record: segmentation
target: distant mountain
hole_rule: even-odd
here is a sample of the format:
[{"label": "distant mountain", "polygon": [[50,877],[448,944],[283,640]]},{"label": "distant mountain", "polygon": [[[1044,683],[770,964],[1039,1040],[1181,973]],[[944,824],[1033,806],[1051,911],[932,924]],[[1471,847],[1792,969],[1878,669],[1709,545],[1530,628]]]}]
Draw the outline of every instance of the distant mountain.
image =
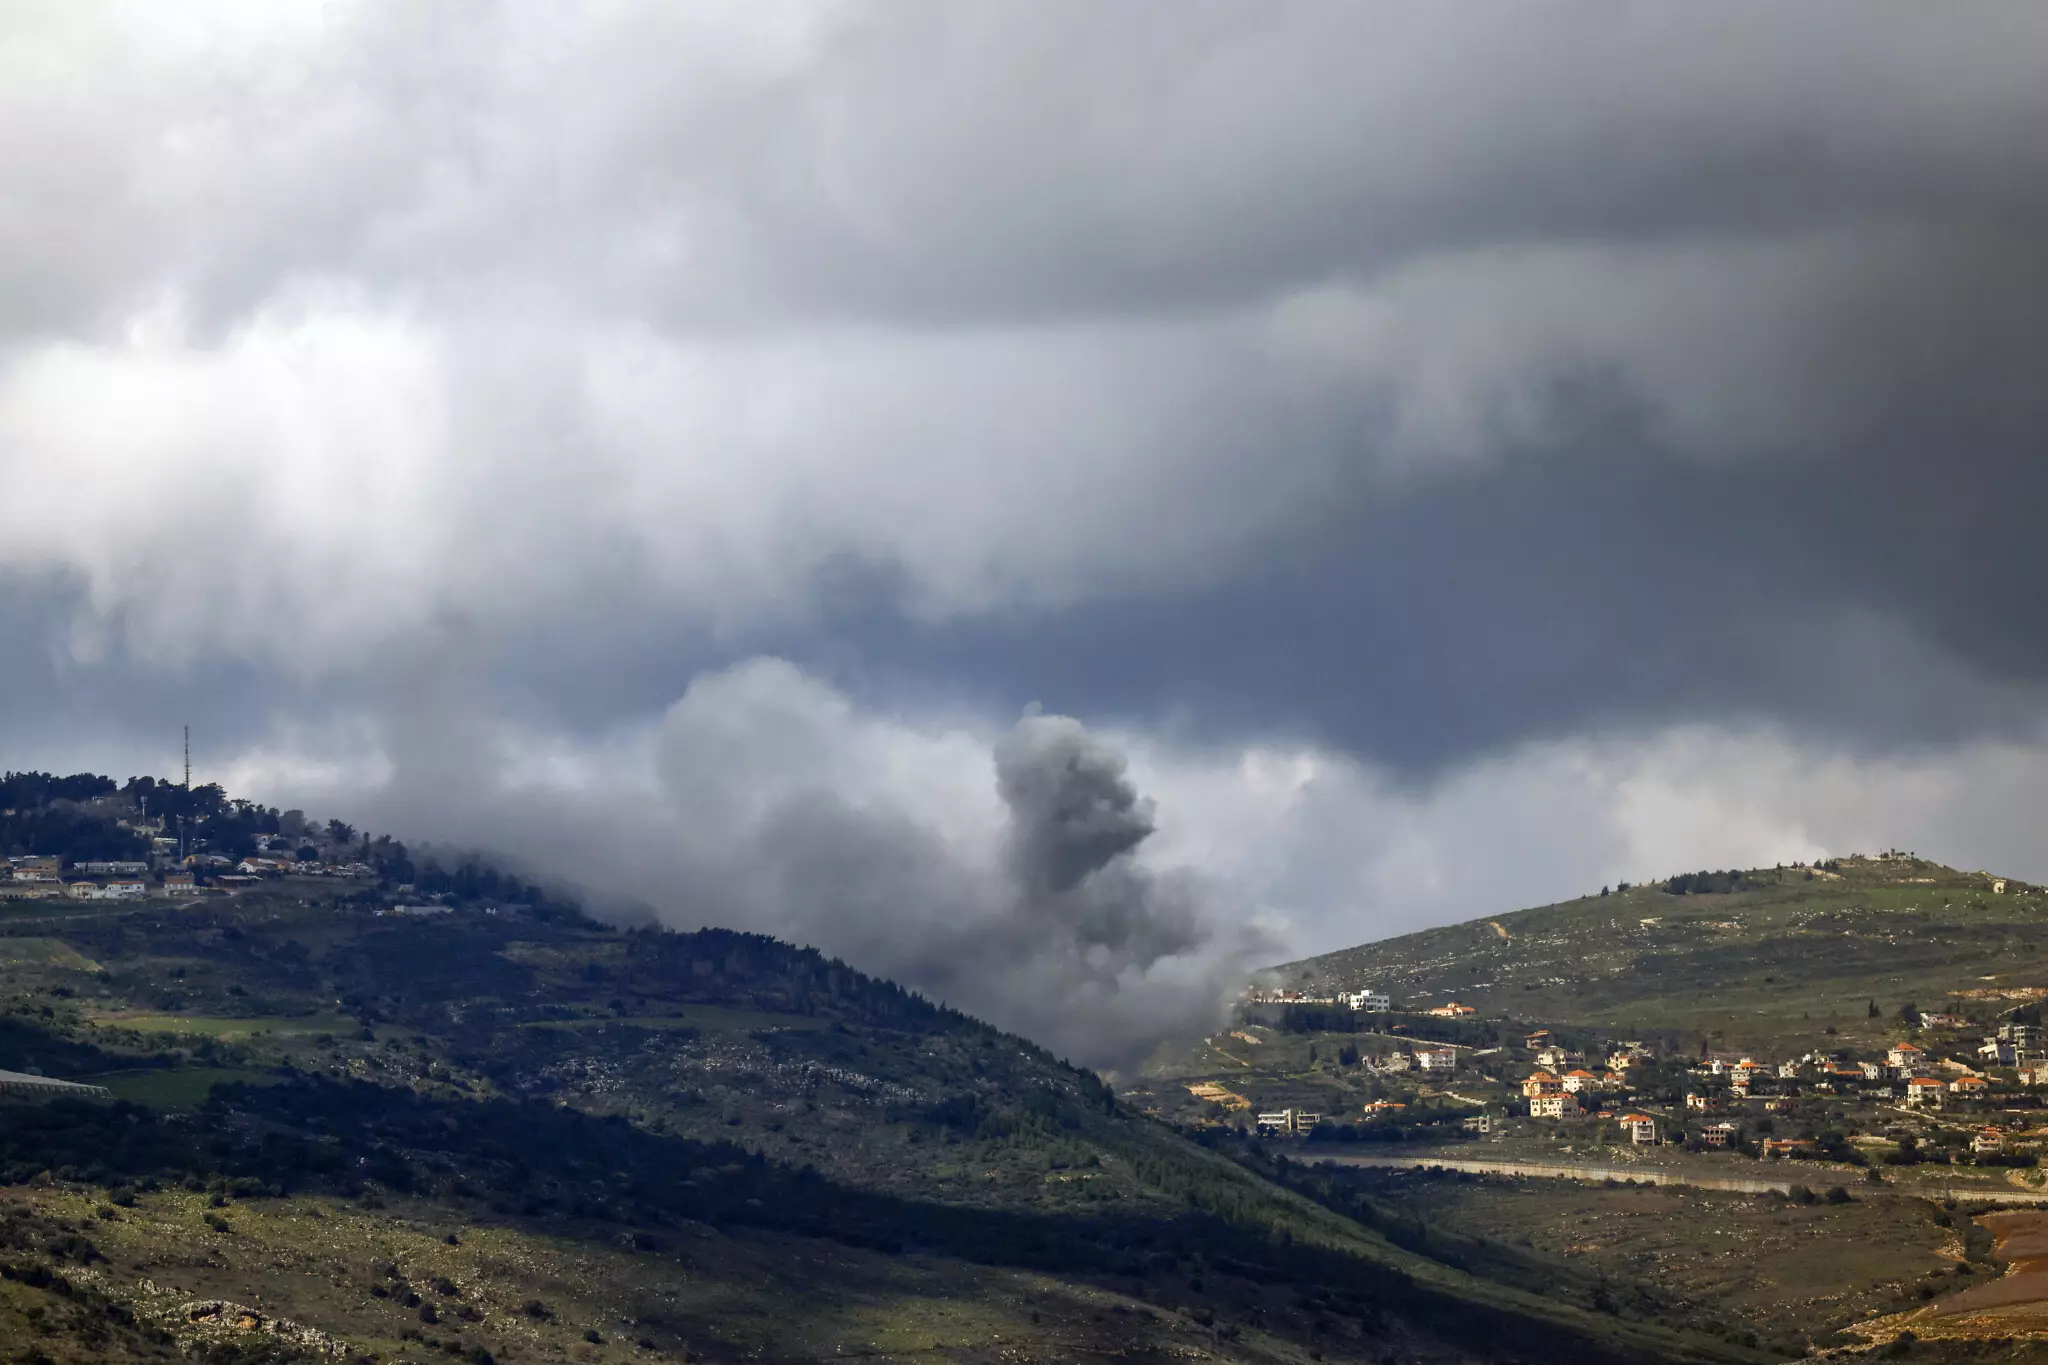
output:
[{"label": "distant mountain", "polygon": [[1952,1002],[1981,1013],[2030,1009],[2048,993],[2048,961],[2039,950],[2048,921],[2048,895],[2017,880],[1957,870],[1905,854],[1839,859],[1821,866],[1696,873],[1339,950],[1274,968],[1270,979],[1314,992],[1371,988],[1388,992],[1405,1012],[1462,1002],[1486,1017],[1595,1024],[1612,1032],[1669,1031],[1745,1046],[1778,1039],[1879,1036],[1895,1028],[1900,1010],[1935,1011]]},{"label": "distant mountain", "polygon": [[[1228,1360],[1754,1360],[1749,1348],[1670,1330],[1595,1284],[1474,1243],[1390,1238],[1373,1208],[1333,1199],[1285,1165],[1204,1146],[1126,1109],[1103,1082],[1030,1044],[818,953],[754,934],[611,928],[559,901],[509,902],[506,881],[478,863],[462,876],[371,840],[372,874],[345,879],[292,864],[203,893],[174,887],[142,904],[19,900],[0,915],[0,1067],[104,1084],[117,1103],[0,1097],[0,1341],[30,1341],[50,1361],[146,1359],[169,1347],[222,1363],[322,1359],[612,1360],[1069,1359],[1098,1353]],[[141,801],[75,786],[14,807],[14,829],[90,846],[93,823],[133,831]],[[206,839],[255,838],[290,814],[222,800],[188,817]],[[318,826],[316,853],[362,852],[360,835]]]}]

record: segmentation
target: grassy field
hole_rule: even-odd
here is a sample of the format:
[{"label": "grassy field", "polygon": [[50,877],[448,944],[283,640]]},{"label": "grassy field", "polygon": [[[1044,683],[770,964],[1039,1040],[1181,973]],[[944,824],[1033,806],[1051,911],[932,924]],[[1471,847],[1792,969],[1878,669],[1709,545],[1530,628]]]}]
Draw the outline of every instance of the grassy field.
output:
[{"label": "grassy field", "polygon": [[1661,1287],[1696,1313],[1796,1355],[1808,1344],[1841,1344],[1840,1330],[1881,1314],[1919,1308],[1932,1299],[1996,1279],[1996,1267],[1963,1259],[1962,1216],[1920,1199],[1876,1197],[1835,1204],[1668,1187],[1583,1185],[1573,1182],[1399,1172],[1368,1175],[1365,1182],[1408,1214],[1447,1231],[1494,1239]]},{"label": "grassy field", "polygon": [[102,1027],[132,1030],[145,1035],[166,1034],[183,1037],[208,1037],[216,1039],[246,1039],[260,1034],[276,1036],[314,1036],[356,1031],[358,1021],[335,1014],[313,1014],[302,1016],[231,1017],[176,1014],[114,1012],[93,1016],[90,1022]]},{"label": "grassy field", "polygon": [[120,1071],[100,1074],[87,1078],[93,1083],[107,1087],[115,1097],[161,1109],[191,1109],[205,1102],[216,1085],[244,1083],[257,1085],[275,1083],[278,1078],[272,1070],[261,1068],[209,1067],[182,1067],[176,1068]]},{"label": "grassy field", "polygon": [[59,939],[47,937],[0,937],[0,968],[19,969],[26,967],[42,967],[64,972],[92,973],[100,970],[100,964],[81,953],[73,946]]}]

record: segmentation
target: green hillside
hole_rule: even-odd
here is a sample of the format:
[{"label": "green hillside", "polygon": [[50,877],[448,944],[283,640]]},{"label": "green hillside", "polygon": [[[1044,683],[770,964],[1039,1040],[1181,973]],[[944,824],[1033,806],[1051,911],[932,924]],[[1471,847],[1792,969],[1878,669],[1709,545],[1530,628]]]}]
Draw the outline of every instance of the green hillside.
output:
[{"label": "green hillside", "polygon": [[1275,968],[1275,981],[1314,992],[1369,987],[1390,992],[1401,1010],[1417,1011],[1457,1001],[1488,1017],[1588,1024],[1623,1033],[1673,1031],[1745,1047],[1823,1035],[1830,1026],[1843,1041],[1884,1036],[1903,1005],[1990,1017],[2048,996],[2048,962],[2039,951],[2048,923],[2048,899],[2039,888],[1899,855],[1844,859],[1819,867],[1694,874],[1348,948]]},{"label": "green hillside", "polygon": [[1262,1362],[1583,1358],[1590,1361],[1759,1359],[1740,1344],[1665,1328],[1652,1301],[1599,1309],[1590,1280],[1553,1285],[1541,1265],[1401,1244],[1360,1207],[1340,1207],[1131,1112],[1098,1080],[1027,1043],[815,953],[753,934],[614,929],[559,910],[511,912],[451,897],[443,914],[394,915],[363,889],[285,877],[212,899],[130,905],[27,903],[0,914],[0,1067],[105,1084],[116,1101],[0,1102],[0,1340],[28,1342],[20,1359],[397,1360],[1065,1360],[1095,1354]]}]

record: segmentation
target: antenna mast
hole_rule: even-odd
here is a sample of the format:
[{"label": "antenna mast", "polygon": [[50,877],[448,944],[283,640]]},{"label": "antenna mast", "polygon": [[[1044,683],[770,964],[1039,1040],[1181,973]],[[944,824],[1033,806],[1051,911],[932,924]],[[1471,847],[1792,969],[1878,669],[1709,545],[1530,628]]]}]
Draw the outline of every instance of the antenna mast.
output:
[{"label": "antenna mast", "polygon": [[[183,728],[184,768],[184,790],[189,796],[190,790],[190,727],[187,723]],[[187,855],[185,823],[186,813],[181,811],[178,818],[179,838],[179,853],[181,865]]]}]

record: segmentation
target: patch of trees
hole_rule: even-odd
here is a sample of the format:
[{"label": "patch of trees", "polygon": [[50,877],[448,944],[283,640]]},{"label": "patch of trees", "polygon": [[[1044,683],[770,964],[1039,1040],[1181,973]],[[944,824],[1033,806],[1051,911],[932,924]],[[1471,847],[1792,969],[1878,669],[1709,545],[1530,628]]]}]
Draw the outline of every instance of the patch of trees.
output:
[{"label": "patch of trees", "polygon": [[120,795],[131,800],[140,808],[145,807],[152,817],[160,816],[168,820],[198,821],[222,812],[229,804],[225,790],[217,784],[207,784],[188,789],[178,783],[149,776],[138,776],[130,779],[121,789]]},{"label": "patch of trees", "polygon": [[[530,906],[545,903],[548,898],[542,890],[500,870],[476,857],[465,858],[452,869],[444,869],[438,861],[429,856],[418,868],[411,879],[422,893],[448,895],[465,902],[498,901]],[[404,846],[399,845],[400,856]]]},{"label": "patch of trees", "polygon": [[1666,892],[1676,895],[1727,894],[1756,886],[1755,881],[1739,870],[1701,871],[1676,875],[1666,880],[1662,886]]},{"label": "patch of trees", "polygon": [[138,860],[146,858],[150,846],[146,837],[133,831],[122,829],[112,820],[66,803],[29,809],[15,808],[15,814],[0,814],[0,846],[7,856],[32,855],[57,856],[69,862],[92,860]]},{"label": "patch of trees", "polygon": [[10,772],[0,777],[0,809],[23,809],[43,806],[55,801],[82,802],[116,793],[116,786],[110,778],[84,773],[62,777],[42,772]]},{"label": "patch of trees", "polygon": [[1413,1120],[1395,1117],[1387,1117],[1358,1122],[1335,1123],[1324,1121],[1308,1134],[1308,1142],[1348,1144],[1423,1141],[1437,1142],[1465,1140],[1474,1136],[1464,1131],[1459,1118],[1433,1118]]}]

